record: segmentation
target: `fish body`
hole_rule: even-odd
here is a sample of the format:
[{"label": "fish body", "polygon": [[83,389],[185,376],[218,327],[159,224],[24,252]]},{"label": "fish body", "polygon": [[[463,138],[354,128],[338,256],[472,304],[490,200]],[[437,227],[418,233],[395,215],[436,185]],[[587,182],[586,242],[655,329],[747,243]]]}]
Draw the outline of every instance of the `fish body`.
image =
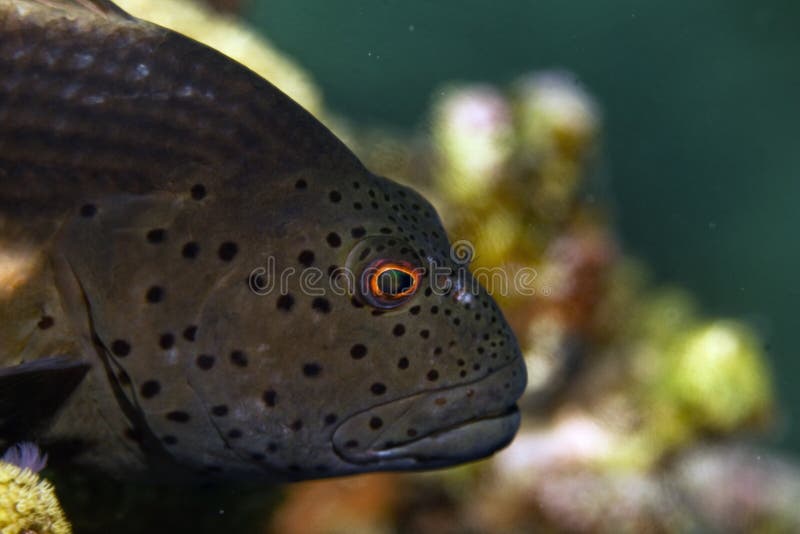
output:
[{"label": "fish body", "polygon": [[484,457],[511,441],[520,421],[515,403],[525,386],[525,370],[515,338],[491,297],[473,279],[452,249],[434,208],[414,190],[370,173],[346,147],[309,114],[266,81],[217,52],[169,30],[138,20],[103,0],[0,0],[0,409],[0,445],[30,438],[70,452],[72,459],[109,472],[274,480],[315,478],[378,470],[428,469]]}]

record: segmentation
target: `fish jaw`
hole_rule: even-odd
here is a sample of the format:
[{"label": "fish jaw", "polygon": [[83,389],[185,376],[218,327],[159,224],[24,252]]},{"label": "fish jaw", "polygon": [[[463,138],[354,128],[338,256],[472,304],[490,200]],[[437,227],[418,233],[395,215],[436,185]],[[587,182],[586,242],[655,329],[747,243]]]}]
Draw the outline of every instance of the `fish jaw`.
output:
[{"label": "fish jaw", "polygon": [[[341,423],[334,432],[332,438],[334,451],[342,461],[352,465],[355,471],[417,470],[444,467],[484,458],[509,444],[520,426],[520,415],[515,402],[524,390],[526,382],[525,366],[520,356],[478,381],[419,393],[383,404],[355,414]],[[379,433],[374,430],[377,423],[383,427]]]}]

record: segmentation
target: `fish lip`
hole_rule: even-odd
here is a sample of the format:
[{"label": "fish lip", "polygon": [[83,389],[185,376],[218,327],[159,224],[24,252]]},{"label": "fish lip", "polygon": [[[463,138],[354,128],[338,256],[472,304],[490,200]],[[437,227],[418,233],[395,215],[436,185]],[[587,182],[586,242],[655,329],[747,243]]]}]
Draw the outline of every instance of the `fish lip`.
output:
[{"label": "fish lip", "polygon": [[[394,451],[411,446],[416,443],[442,438],[468,426],[479,425],[482,429],[489,425],[485,423],[500,423],[507,422],[515,429],[488,445],[483,446],[485,453],[478,456],[471,456],[472,460],[487,456],[504,447],[512,440],[520,424],[521,417],[518,405],[514,404],[504,410],[463,420],[452,425],[386,448],[376,450],[376,460],[391,459],[394,455]],[[408,457],[427,463],[434,462],[438,459],[447,461],[446,465],[459,462],[461,457],[457,454],[438,455],[430,454],[413,454]]]},{"label": "fish lip", "polygon": [[[507,445],[514,437],[520,425],[520,414],[516,402],[524,390],[526,383],[524,363],[520,355],[486,375],[471,381],[411,394],[356,412],[338,424],[331,437],[334,452],[341,460],[362,470],[412,470],[442,467],[486,457]],[[407,414],[419,406],[425,409],[424,403],[447,395],[456,414],[463,410],[469,414],[462,418],[454,418],[446,425],[434,427],[413,437],[406,436],[378,447],[378,442],[385,436],[381,433],[362,446],[350,446],[345,440],[374,414],[399,418],[386,426],[397,429],[405,423]],[[476,391],[483,395],[476,405],[461,405],[458,400],[471,395]],[[504,378],[515,381],[515,388],[511,390],[499,390]]]},{"label": "fish lip", "polygon": [[[501,411],[465,419],[448,426],[388,447],[376,449],[369,448],[346,457],[336,449],[338,456],[344,461],[353,465],[359,465],[369,470],[417,470],[446,467],[469,461],[475,461],[488,456],[508,445],[513,439],[520,425],[521,417],[518,405],[514,404]],[[495,439],[476,442],[464,438],[480,436],[484,437],[499,428],[505,431],[496,434]],[[432,449],[417,453],[414,448]]]}]

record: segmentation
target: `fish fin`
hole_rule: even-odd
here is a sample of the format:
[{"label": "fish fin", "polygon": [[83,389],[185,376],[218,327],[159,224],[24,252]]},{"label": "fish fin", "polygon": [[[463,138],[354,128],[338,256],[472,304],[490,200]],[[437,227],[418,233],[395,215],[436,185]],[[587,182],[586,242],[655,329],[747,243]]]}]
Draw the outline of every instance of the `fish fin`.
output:
[{"label": "fish fin", "polygon": [[90,368],[90,364],[65,356],[54,356],[20,364],[15,366],[0,369],[0,439],[10,442],[19,440],[36,433],[44,425],[49,421],[81,382]]},{"label": "fish fin", "polygon": [[120,17],[129,20],[133,20],[133,17],[109,0],[33,0],[50,8],[59,9],[68,12],[78,10],[87,10],[97,15],[108,17]]}]

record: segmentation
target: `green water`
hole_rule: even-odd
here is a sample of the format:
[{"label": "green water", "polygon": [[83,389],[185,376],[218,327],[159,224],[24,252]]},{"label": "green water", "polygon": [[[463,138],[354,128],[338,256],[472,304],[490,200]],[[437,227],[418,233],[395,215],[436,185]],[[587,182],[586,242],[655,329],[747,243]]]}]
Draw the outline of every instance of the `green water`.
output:
[{"label": "green water", "polygon": [[700,2],[595,0],[591,2],[554,0],[454,1],[345,0],[296,3],[291,0],[253,0],[248,16],[280,47],[308,68],[322,87],[329,107],[357,121],[409,129],[422,126],[432,92],[445,80],[507,82],[525,71],[557,67],[573,70],[603,106],[605,121],[605,158],[600,175],[609,181],[619,230],[628,251],[647,259],[660,281],[684,285],[696,293],[708,313],[746,318],[763,334],[775,371],[784,416],[775,440],[800,453],[800,427],[795,422],[800,411],[800,389],[794,385],[800,369],[797,349],[800,254],[797,232],[800,228],[800,4],[789,0],[760,2],[719,0]]}]

